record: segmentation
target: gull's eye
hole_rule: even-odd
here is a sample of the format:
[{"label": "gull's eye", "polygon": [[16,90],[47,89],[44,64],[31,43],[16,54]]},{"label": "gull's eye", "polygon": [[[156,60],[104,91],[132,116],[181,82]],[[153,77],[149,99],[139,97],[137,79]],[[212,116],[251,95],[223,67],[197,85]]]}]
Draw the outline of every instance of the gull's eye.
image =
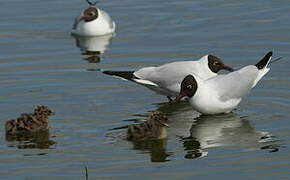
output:
[{"label": "gull's eye", "polygon": [[215,61],[214,64],[215,66],[219,66],[223,64],[217,61]]},{"label": "gull's eye", "polygon": [[94,16],[95,14],[95,12],[91,11],[84,13],[88,16]]}]

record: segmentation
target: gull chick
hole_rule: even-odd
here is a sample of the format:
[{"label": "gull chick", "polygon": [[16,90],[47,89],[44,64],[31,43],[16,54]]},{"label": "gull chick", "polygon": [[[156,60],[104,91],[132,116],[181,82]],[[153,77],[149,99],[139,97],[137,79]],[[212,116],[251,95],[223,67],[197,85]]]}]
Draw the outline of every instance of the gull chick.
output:
[{"label": "gull chick", "polygon": [[167,129],[165,128],[169,127],[167,123],[168,119],[165,114],[161,113],[163,112],[156,111],[152,113],[151,113],[147,121],[141,124],[131,125],[128,127],[127,134],[127,140],[147,140],[162,139],[166,138],[167,134]]},{"label": "gull chick", "polygon": [[44,106],[38,106],[34,109],[34,113],[23,113],[19,118],[10,120],[6,122],[5,127],[6,131],[6,135],[14,135],[24,133],[31,133],[43,130],[47,130],[49,126],[48,125],[48,117],[54,114],[48,107]]}]

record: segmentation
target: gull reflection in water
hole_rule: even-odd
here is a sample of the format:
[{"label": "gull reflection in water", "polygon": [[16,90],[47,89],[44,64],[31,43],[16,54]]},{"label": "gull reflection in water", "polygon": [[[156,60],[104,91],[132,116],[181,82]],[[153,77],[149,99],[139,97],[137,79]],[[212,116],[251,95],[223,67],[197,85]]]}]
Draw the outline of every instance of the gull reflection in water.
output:
[{"label": "gull reflection in water", "polygon": [[6,135],[6,141],[8,142],[8,146],[11,147],[16,147],[20,149],[50,149],[52,145],[56,144],[57,143],[51,140],[50,139],[50,134],[48,130],[43,130],[45,131],[40,131],[38,132],[21,134],[13,135]]},{"label": "gull reflection in water", "polygon": [[[221,147],[225,148],[230,147],[248,151],[253,150],[265,150],[269,152],[277,152],[283,143],[268,132],[257,131],[246,117],[240,117],[234,113],[211,116],[205,116],[201,115],[197,112],[193,111],[187,102],[183,102],[176,104],[169,104],[167,103],[157,104],[157,109],[153,111],[161,111],[167,115],[169,127],[167,130],[167,138],[162,140],[146,141],[132,141],[133,145],[133,149],[146,153],[150,153],[151,161],[154,162],[162,162],[169,161],[174,152],[168,152],[168,146],[172,148],[172,143],[180,142],[185,153],[184,158],[188,159],[201,158],[209,155],[209,151]],[[142,118],[138,118],[124,121],[134,121],[134,123],[138,123],[142,122]],[[146,115],[138,114],[138,117],[143,117]]]},{"label": "gull reflection in water", "polygon": [[191,134],[190,132],[192,125],[195,121],[196,118],[200,117],[200,113],[193,111],[191,106],[190,106],[188,102],[184,101],[177,104],[172,104],[164,103],[158,104],[158,108],[157,110],[162,112],[166,114],[168,118],[169,122],[170,128],[168,128],[168,134],[170,139],[179,140],[183,143],[183,147],[186,152],[185,158],[190,158],[190,159],[203,157],[207,155],[207,152],[201,149],[200,144],[198,141],[193,138],[191,138]]},{"label": "gull reflection in water", "polygon": [[232,114],[227,114],[211,116],[202,116],[198,117],[191,127],[190,132],[190,137],[182,139],[185,149],[187,152],[186,158],[196,157],[189,155],[193,152],[196,152],[197,148],[203,151],[206,151],[211,148],[222,147],[236,147],[240,148],[244,150],[249,150],[266,149],[270,152],[274,152],[278,151],[281,143],[274,139],[274,138],[270,133],[261,131],[257,131],[246,118],[242,118],[235,114],[231,113]]},{"label": "gull reflection in water", "polygon": [[228,147],[238,148],[244,150],[255,150],[259,149],[266,150],[270,152],[277,152],[281,146],[282,142],[273,137],[270,133],[256,130],[251,123],[252,122],[245,117],[240,117],[234,113],[210,116],[201,115],[197,112],[193,111],[186,101],[178,104],[160,104],[157,110],[163,112],[168,116],[170,128],[168,133],[171,138],[175,135],[181,139],[179,140],[183,143],[183,147],[186,153],[185,158],[190,159],[203,157],[208,155],[209,148]]},{"label": "gull reflection in water", "polygon": [[97,63],[101,61],[101,56],[107,49],[110,44],[114,34],[107,34],[109,35],[99,36],[93,36],[89,37],[73,35],[76,41],[76,45],[80,50],[82,55],[86,56],[87,57],[83,59],[87,60],[90,63]]}]

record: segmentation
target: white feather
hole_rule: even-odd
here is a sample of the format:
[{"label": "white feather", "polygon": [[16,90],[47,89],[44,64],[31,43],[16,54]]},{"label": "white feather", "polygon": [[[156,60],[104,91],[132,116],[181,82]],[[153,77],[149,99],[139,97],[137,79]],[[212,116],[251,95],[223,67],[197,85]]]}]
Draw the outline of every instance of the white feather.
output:
[{"label": "white feather", "polygon": [[82,36],[100,36],[114,33],[115,31],[116,26],[114,21],[111,18],[108,13],[102,10],[97,8],[99,16],[95,20],[88,22],[81,21],[79,22],[75,22],[77,21],[76,19],[73,27],[72,34]]},{"label": "white feather", "polygon": [[[208,54],[196,61],[181,61],[164,64],[160,66],[154,67],[148,67],[142,68],[134,72],[134,76],[140,79],[136,82],[141,84],[160,94],[167,96],[178,96],[180,89],[180,85],[184,77],[189,74],[195,74],[203,79],[207,79],[216,76],[217,74],[211,71],[208,66]],[[157,87],[149,87],[153,85]]]},{"label": "white feather", "polygon": [[225,75],[219,75],[212,78],[206,80],[202,79],[197,76],[194,76],[197,82],[198,87],[196,92],[194,96],[190,98],[190,102],[194,109],[198,111],[203,114],[211,114],[228,113],[238,106],[243,97],[245,97],[250,91],[257,83],[269,70],[266,65],[263,69],[258,70],[257,66],[249,65],[237,71],[232,72]]}]

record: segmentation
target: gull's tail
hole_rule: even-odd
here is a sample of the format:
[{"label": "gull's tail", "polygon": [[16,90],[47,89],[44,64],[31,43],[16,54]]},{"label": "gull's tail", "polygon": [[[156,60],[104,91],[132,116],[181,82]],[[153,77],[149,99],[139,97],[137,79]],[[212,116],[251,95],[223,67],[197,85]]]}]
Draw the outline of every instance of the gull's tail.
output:
[{"label": "gull's tail", "polygon": [[252,88],[258,83],[258,82],[270,69],[271,68],[267,67],[270,62],[272,58],[273,53],[272,52],[271,50],[270,52],[269,52],[255,65],[258,69],[259,70],[258,73],[256,80],[255,80],[253,85]]},{"label": "gull's tail", "polygon": [[145,79],[142,79],[134,75],[134,71],[101,71],[105,74],[117,77],[122,79],[123,80],[127,80],[135,82],[142,85],[149,86],[159,86],[153,82],[150,81]]}]

